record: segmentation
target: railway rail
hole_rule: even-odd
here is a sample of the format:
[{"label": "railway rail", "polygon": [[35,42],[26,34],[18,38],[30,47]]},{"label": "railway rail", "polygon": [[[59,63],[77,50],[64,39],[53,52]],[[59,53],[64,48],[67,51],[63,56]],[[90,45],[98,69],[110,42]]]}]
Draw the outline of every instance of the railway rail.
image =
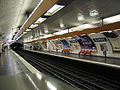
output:
[{"label": "railway rail", "polygon": [[[51,56],[33,52],[28,51],[24,50],[17,50],[16,53],[17,53],[22,57],[28,62],[40,71],[48,74],[58,78],[71,85],[75,87],[79,88],[83,90],[120,90],[120,84],[119,80],[115,80],[114,78],[111,78],[112,76],[109,77],[108,73],[101,73],[101,70],[100,73],[97,69],[91,68],[94,70],[90,70],[92,69],[88,67],[93,67],[91,66],[93,65],[84,67],[85,65],[87,63],[83,63],[84,65],[83,65],[79,62],[71,60],[68,60],[61,58],[60,59],[56,57]],[[119,69],[118,70],[117,68],[118,72],[120,72]],[[113,77],[115,77],[114,75]]]}]

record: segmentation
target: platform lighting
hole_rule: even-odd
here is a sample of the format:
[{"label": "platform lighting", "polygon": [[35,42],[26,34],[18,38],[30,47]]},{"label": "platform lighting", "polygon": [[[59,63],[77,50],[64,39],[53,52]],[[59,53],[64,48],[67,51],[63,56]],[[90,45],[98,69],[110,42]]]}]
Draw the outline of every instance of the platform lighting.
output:
[{"label": "platform lighting", "polygon": [[55,4],[54,6],[47,11],[44,15],[49,16],[51,16],[60,10],[64,7],[63,5],[59,5]]},{"label": "platform lighting", "polygon": [[28,28],[34,28],[38,26],[38,24],[33,24]]},{"label": "platform lighting", "polygon": [[104,23],[107,24],[118,22],[120,22],[120,15],[117,15],[103,19]]},{"label": "platform lighting", "polygon": [[72,28],[72,31],[79,31],[90,28],[95,28],[97,26],[90,24],[82,24],[84,25],[80,25],[76,27]]},{"label": "platform lighting", "polygon": [[112,33],[112,31],[108,31],[108,33]]},{"label": "platform lighting", "polygon": [[47,25],[44,25],[44,32],[45,34],[49,32]]},{"label": "platform lighting", "polygon": [[35,23],[41,23],[47,19],[48,18],[44,18],[40,17]]},{"label": "platform lighting", "polygon": [[26,34],[28,32],[23,32],[23,34]]},{"label": "platform lighting", "polygon": [[19,36],[18,39],[22,37],[20,36]]},{"label": "platform lighting", "polygon": [[97,34],[95,33],[90,33],[90,35]]},{"label": "platform lighting", "polygon": [[24,34],[21,34],[22,37]]},{"label": "platform lighting", "polygon": [[59,35],[63,34],[68,33],[68,29],[64,30],[62,30],[58,32],[52,33],[55,35]]},{"label": "platform lighting", "polygon": [[30,29],[25,30],[28,32],[32,30]]},{"label": "platform lighting", "polygon": [[47,34],[49,35],[45,35],[42,37],[40,38],[46,38],[54,36],[51,34]]}]

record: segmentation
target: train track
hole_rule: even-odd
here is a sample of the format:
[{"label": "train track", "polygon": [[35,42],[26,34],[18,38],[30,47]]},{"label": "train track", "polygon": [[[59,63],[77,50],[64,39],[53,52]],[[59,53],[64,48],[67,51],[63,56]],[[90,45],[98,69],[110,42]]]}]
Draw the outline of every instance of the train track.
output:
[{"label": "train track", "polygon": [[58,78],[71,85],[75,87],[79,88],[83,90],[120,90],[120,83],[116,81],[112,80],[111,80],[108,78],[102,77],[94,73],[91,73],[82,69],[80,66],[80,64],[73,61],[72,60],[68,62],[69,61],[61,60],[56,60],[56,58],[50,58],[50,57],[48,58],[37,53],[35,53],[23,50],[24,51],[15,51],[28,62],[36,68],[42,72],[43,72]]}]

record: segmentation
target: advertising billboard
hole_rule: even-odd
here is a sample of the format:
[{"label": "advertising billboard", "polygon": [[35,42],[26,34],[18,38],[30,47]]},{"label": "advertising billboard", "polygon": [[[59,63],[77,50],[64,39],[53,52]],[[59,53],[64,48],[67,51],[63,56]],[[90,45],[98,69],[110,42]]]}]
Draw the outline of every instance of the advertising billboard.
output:
[{"label": "advertising billboard", "polygon": [[82,49],[96,49],[96,47],[92,40],[86,35],[82,36],[76,36],[74,37],[79,43]]},{"label": "advertising billboard", "polygon": [[120,52],[120,30],[116,31],[108,32],[103,33],[108,39],[110,42],[112,46],[113,52]]},{"label": "advertising billboard", "polygon": [[65,39],[61,39],[63,40],[60,40],[64,47],[65,48],[71,48],[71,46]]}]

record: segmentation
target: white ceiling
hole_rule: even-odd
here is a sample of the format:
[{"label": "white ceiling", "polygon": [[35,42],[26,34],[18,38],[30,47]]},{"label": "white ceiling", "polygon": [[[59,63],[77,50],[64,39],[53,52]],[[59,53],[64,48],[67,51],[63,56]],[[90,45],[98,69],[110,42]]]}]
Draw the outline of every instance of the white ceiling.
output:
[{"label": "white ceiling", "polygon": [[[73,2],[66,7],[61,11],[57,13],[51,17],[48,18],[43,24],[39,25],[39,27],[43,32],[44,30],[43,26],[47,25],[46,26],[48,27],[49,33],[51,33],[56,31],[60,29],[60,23],[62,23],[66,26],[63,28],[70,28],[68,27],[78,26],[80,24],[82,25],[86,23],[92,23],[94,20],[94,18],[92,18],[89,16],[89,12],[91,9],[95,9],[98,10],[99,14],[95,19],[95,20],[99,21],[100,18],[102,18],[118,14],[120,13],[120,0],[73,0]],[[18,30],[17,27],[23,24],[27,18],[27,16],[25,14],[26,11],[30,11],[30,14],[32,11],[37,5],[40,1],[41,0],[0,0],[0,33],[5,33],[4,37],[10,38],[11,36],[15,34],[16,30]],[[82,22],[78,21],[78,19],[77,17],[79,13],[83,14],[85,18],[86,19]],[[65,1],[70,1],[68,0],[62,0]]]},{"label": "white ceiling", "polygon": [[25,16],[26,9],[27,10],[33,10],[36,6],[40,0],[0,0],[0,13],[1,11],[0,16],[0,33],[5,33],[4,37],[9,38],[10,38],[12,33],[13,35],[18,29],[17,27],[23,24],[24,22],[27,18],[27,16]]},{"label": "white ceiling", "polygon": [[[74,1],[67,6],[61,10],[57,13],[50,17],[45,21],[41,24],[39,26],[40,30],[44,33],[45,29],[44,31],[44,26],[46,25],[50,34],[56,31],[58,31],[64,29],[73,27],[85,24],[94,24],[98,26],[99,26],[103,25],[101,23],[101,19],[104,18],[111,16],[113,16],[119,14],[120,14],[120,0],[72,0]],[[91,10],[96,10],[98,13],[98,15],[94,16],[90,16],[90,11],[93,11]],[[84,20],[80,21],[78,19],[78,14],[80,14],[84,16]],[[61,29],[60,25],[61,23],[64,24],[64,28]]]}]

